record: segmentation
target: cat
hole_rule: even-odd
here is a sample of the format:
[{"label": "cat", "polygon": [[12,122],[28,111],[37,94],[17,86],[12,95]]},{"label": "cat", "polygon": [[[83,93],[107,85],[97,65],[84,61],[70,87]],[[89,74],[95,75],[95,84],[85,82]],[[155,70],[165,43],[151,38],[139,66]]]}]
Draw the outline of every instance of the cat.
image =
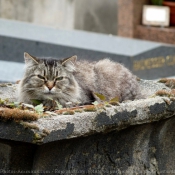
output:
[{"label": "cat", "polygon": [[110,59],[103,59],[99,61],[95,62],[90,62],[86,60],[77,61],[77,56],[74,56],[60,60],[49,58],[43,58],[35,57],[25,52],[24,55],[25,63],[26,67],[25,71],[24,76],[20,82],[19,87],[19,96],[18,101],[30,104],[32,104],[33,99],[41,100],[45,106],[51,107],[54,106],[53,101],[58,101],[64,108],[69,102],[73,105],[90,104],[95,101],[100,99],[93,93],[103,94],[106,98],[106,101],[118,96],[119,101],[139,99],[143,97],[142,96],[135,74],[134,76],[129,70],[119,63],[111,61]]}]

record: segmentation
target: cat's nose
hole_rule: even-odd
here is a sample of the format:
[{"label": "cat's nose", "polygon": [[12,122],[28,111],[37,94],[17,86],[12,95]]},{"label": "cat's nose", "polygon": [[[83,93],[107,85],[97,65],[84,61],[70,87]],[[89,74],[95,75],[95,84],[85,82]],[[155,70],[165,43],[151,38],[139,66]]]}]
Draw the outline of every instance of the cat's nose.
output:
[{"label": "cat's nose", "polygon": [[53,87],[54,86],[47,86],[50,91]]},{"label": "cat's nose", "polygon": [[49,90],[50,92],[54,86],[54,82],[50,81],[49,80],[46,84],[46,85]]}]

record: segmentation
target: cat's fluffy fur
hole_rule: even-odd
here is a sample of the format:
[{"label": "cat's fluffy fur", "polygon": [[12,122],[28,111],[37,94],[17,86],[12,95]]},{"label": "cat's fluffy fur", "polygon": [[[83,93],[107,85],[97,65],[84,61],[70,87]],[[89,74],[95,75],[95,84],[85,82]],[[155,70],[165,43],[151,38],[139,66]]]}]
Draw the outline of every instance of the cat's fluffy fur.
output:
[{"label": "cat's fluffy fur", "polygon": [[115,97],[118,97],[120,102],[124,100],[131,100],[138,99],[142,97],[136,77],[126,68],[120,64],[112,61],[108,59],[104,59],[97,62],[81,61],[76,61],[77,57],[73,56],[62,60],[37,58],[28,54],[29,53],[24,53],[26,68],[24,76],[20,83],[19,87],[19,101],[26,103],[32,103],[32,99],[37,99],[43,101],[45,105],[51,105],[51,99],[55,100],[64,106],[70,102],[74,105],[77,104],[83,104],[90,103],[99,99],[93,94],[96,93],[102,94],[109,100]]}]

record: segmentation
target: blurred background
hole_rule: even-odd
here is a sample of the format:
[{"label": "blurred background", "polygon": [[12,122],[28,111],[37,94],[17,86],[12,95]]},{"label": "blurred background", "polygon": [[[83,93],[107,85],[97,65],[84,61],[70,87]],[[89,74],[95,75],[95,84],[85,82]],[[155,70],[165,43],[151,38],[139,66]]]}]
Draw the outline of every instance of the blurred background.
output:
[{"label": "blurred background", "polygon": [[[29,22],[34,24],[64,29],[75,29],[88,31],[109,34],[133,38],[145,39],[148,40],[168,43],[175,44],[175,31],[174,29],[175,23],[171,23],[169,28],[163,29],[160,27],[146,26],[142,25],[142,14],[144,5],[154,5],[165,6],[165,2],[175,3],[174,0],[111,0],[29,0],[0,0],[0,18]],[[173,8],[170,16],[175,16],[175,11]]]},{"label": "blurred background", "polygon": [[[87,0],[0,0],[0,82],[14,82],[21,77],[24,70],[22,68],[24,64],[23,53],[25,51],[36,56],[51,56],[59,58],[67,57],[76,54],[80,58],[97,60],[108,57],[123,64],[135,74],[141,78],[148,79],[155,79],[170,76],[174,76],[175,64],[175,22],[172,20],[175,15],[175,9],[168,6],[167,2],[175,6],[175,0]],[[169,8],[167,20],[170,20],[166,27],[161,23],[156,26],[153,23],[149,24],[143,24],[143,10],[146,5],[152,6],[157,8],[157,6],[162,8],[167,7]],[[155,18],[154,11],[151,15]]]},{"label": "blurred background", "polygon": [[117,0],[0,0],[0,18],[15,20],[23,21],[32,23],[56,28],[67,29],[75,29],[89,31],[104,33],[117,35]]}]

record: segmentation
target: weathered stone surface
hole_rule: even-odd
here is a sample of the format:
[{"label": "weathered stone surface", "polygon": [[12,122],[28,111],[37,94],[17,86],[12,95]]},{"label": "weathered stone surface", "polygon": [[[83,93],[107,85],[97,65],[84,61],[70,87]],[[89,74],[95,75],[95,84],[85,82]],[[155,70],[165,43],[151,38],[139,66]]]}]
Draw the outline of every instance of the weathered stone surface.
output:
[{"label": "weathered stone surface", "polygon": [[17,95],[18,91],[17,93],[18,89],[17,91],[18,87],[17,86],[19,85],[15,84],[7,83],[9,84],[0,84],[0,98],[5,99],[7,98],[12,101],[16,101],[17,99]]},{"label": "weathered stone surface", "polygon": [[[155,81],[149,81],[141,80],[140,84],[142,91],[146,94],[148,98],[134,101],[127,101],[122,103],[118,106],[112,106],[92,112],[75,113],[74,115],[65,115],[49,116],[32,122],[21,121],[17,122],[11,121],[0,121],[0,164],[1,174],[14,173],[35,174],[39,175],[46,174],[96,174],[100,175],[109,174],[152,174],[154,175],[166,173],[173,174],[175,165],[175,146],[174,142],[175,134],[175,99],[172,97],[160,97],[154,95],[157,90],[170,89],[163,84]],[[0,97],[16,99],[16,85],[10,85],[6,87],[3,84],[0,88],[1,93]]]},{"label": "weathered stone surface", "polygon": [[[30,143],[41,144],[59,140],[68,139],[83,136],[91,135],[95,133],[106,133],[115,130],[120,130],[132,125],[142,124],[160,120],[171,117],[175,111],[173,107],[174,103],[174,99],[170,99],[165,97],[153,97],[151,98],[143,99],[134,101],[130,101],[121,103],[117,106],[106,107],[103,109],[99,109],[94,112],[89,112],[77,113],[73,115],[62,115],[43,117],[36,121],[28,122],[24,121],[16,122],[13,121],[3,122],[0,123],[0,138],[5,139],[9,139],[17,141],[29,142]],[[147,93],[148,97],[154,94],[157,90],[164,89],[164,88],[169,89],[165,85],[161,83],[157,83],[153,81],[147,81],[141,80],[140,85],[143,93]],[[15,88],[16,90],[18,85],[8,86],[2,85],[0,88],[1,94],[3,94],[2,98],[8,96],[9,93],[9,98],[15,99],[16,97]],[[6,88],[8,92],[4,93]],[[10,91],[11,88],[12,94]]]},{"label": "weathered stone surface", "polygon": [[68,141],[64,140],[59,142],[55,142],[47,144],[41,146],[36,153],[36,155],[33,168],[36,170],[50,170],[51,174],[57,173],[58,174],[66,174],[70,173],[75,174],[97,174],[101,175],[108,174],[121,174],[119,175],[128,174],[150,174],[154,175],[161,174],[173,174],[174,169],[175,165],[174,159],[175,155],[174,147],[175,129],[174,130],[175,119],[173,118],[172,118],[144,125],[139,125],[130,127],[126,129],[118,131],[114,131],[106,134],[99,134],[83,138],[72,139]]}]

